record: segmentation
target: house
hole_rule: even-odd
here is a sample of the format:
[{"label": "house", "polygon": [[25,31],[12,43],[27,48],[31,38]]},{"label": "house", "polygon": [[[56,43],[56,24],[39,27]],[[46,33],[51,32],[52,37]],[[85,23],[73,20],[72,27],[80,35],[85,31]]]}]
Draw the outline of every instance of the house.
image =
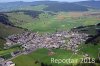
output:
[{"label": "house", "polygon": [[0,62],[3,62],[5,60],[2,58],[0,58]]},{"label": "house", "polygon": [[14,65],[16,64],[11,61],[7,61],[5,64],[5,66],[16,66]]}]

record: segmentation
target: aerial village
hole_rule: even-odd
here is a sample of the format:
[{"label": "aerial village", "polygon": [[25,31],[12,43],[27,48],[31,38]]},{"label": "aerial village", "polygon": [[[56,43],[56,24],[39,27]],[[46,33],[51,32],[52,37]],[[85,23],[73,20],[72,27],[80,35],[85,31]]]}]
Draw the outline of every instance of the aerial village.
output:
[{"label": "aerial village", "polygon": [[18,45],[18,44],[22,46],[23,48],[23,52],[24,50],[26,54],[35,50],[39,48],[55,49],[58,48],[63,49],[67,49],[73,51],[76,55],[78,51],[77,47],[78,49],[79,44],[81,44],[87,40],[88,38],[88,34],[76,32],[69,31],[71,32],[65,31],[60,31],[52,34],[47,33],[42,35],[38,34],[40,33],[29,32],[25,32],[21,34],[13,35],[12,35],[5,39],[7,40],[6,44],[9,48],[10,47],[14,45]]},{"label": "aerial village", "polygon": [[[12,35],[7,37],[6,40],[7,41],[5,45],[5,48],[7,48],[11,47],[15,45],[19,45],[23,48],[20,52],[20,50],[16,52],[12,52],[11,54],[13,57],[18,55],[21,54],[28,54],[35,51],[36,50],[40,48],[47,48],[48,50],[57,49],[57,48],[61,49],[70,50],[75,54],[77,54],[77,52],[81,49],[78,49],[79,45],[84,43],[89,37],[88,38],[88,34],[82,33],[77,32],[79,31],[60,31],[50,34],[52,33],[39,34],[38,32],[34,33],[36,32],[26,31],[28,32],[24,32],[21,34]],[[15,64],[11,61],[7,61],[5,64],[8,66],[15,66]],[[4,59],[1,58],[3,62]]]}]

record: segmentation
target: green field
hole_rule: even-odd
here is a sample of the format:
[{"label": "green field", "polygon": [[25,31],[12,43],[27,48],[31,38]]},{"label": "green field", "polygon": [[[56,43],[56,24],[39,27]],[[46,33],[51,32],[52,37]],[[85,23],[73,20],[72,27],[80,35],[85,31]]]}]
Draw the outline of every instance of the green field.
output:
[{"label": "green field", "polygon": [[[54,2],[43,1],[38,2],[21,2],[17,3],[17,2],[6,3],[4,5],[0,4],[0,7],[1,11],[6,11],[4,12],[0,12],[0,33],[0,57],[4,57],[5,59],[9,59],[13,56],[11,56],[11,52],[12,52],[24,49],[20,46],[19,45],[13,46],[7,49],[4,49],[5,44],[6,42],[5,38],[6,38],[11,35],[15,34],[19,34],[24,32],[28,30],[28,31],[37,32],[40,34],[49,33],[53,33],[57,31],[64,31],[69,30],[69,31],[76,28],[78,28],[75,30],[79,30],[79,32],[86,33],[90,35],[94,36],[95,39],[89,43],[87,44],[82,44],[78,47],[79,51],[78,54],[74,54],[73,52],[66,49],[65,50],[61,49],[52,49],[53,54],[50,55],[50,50],[44,48],[38,49],[35,51],[29,54],[25,55],[23,54],[11,60],[17,65],[15,66],[96,66],[95,64],[90,64],[92,63],[85,65],[83,62],[83,65],[80,63],[83,57],[83,55],[87,54],[92,58],[98,59],[98,53],[100,52],[99,47],[100,49],[100,35],[98,35],[100,28],[100,24],[98,27],[97,24],[100,23],[100,10],[97,10],[97,8],[94,8],[99,6],[98,4],[94,7],[91,6],[97,3],[94,2],[89,4],[89,6],[86,4],[70,3]],[[51,63],[51,58],[60,59],[78,59],[78,61],[79,62],[70,64],[71,63],[59,63],[61,64],[55,63]],[[11,25],[7,25],[6,22],[10,22]],[[100,66],[100,63],[96,63],[97,65],[98,66]],[[80,28],[77,27],[82,27],[80,26],[84,27],[80,29]],[[44,65],[41,64],[43,63]],[[12,25],[14,26],[11,26]],[[95,36],[96,35],[98,36]]]},{"label": "green field", "polygon": [[0,57],[4,57],[2,58],[7,59],[13,58],[12,57],[11,53],[16,51],[21,50],[20,46],[12,46],[14,47],[10,47],[9,49],[4,49],[0,50]]},{"label": "green field", "polygon": [[100,44],[96,45],[90,44],[85,44],[87,45],[83,45],[79,47],[80,49],[79,53],[80,51],[81,55],[82,53],[85,54],[83,53],[89,54],[89,56],[94,58],[98,58],[99,48],[100,48]]},{"label": "green field", "polygon": [[0,56],[5,56],[8,60],[8,57],[11,57],[11,54],[10,53],[15,51],[20,49],[17,47],[13,48],[13,47],[8,49],[4,49],[4,46],[6,42],[5,38],[9,36],[9,35],[16,34],[24,32],[24,29],[22,29],[10,26],[5,25],[1,23],[0,24]]},{"label": "green field", "polygon": [[[9,19],[11,22],[12,23],[17,26],[20,27],[30,30],[34,32],[40,32],[38,33],[44,32],[42,33],[49,32],[53,32],[63,30],[69,30],[75,27],[83,26],[94,25],[100,23],[100,19],[95,16],[90,16],[90,13],[87,12],[86,11],[86,15],[88,13],[89,15],[89,16],[84,16],[84,12],[60,12],[51,14],[47,12],[42,13],[37,16],[37,18],[33,18],[32,16],[24,14],[24,12],[20,12],[14,13],[15,12],[11,13],[5,13],[7,14]],[[90,44],[88,45],[83,45],[79,47],[80,49],[79,53],[77,55],[73,54],[73,52],[67,50],[57,49],[53,49],[53,51],[55,54],[51,56],[48,55],[48,50],[46,49],[39,49],[34,52],[31,53],[27,55],[22,55],[12,60],[15,64],[16,62],[16,66],[41,66],[41,62],[42,63],[50,65],[51,63],[51,58],[62,59],[78,59],[78,62],[80,62],[80,58],[83,58],[83,54],[89,54],[89,56],[93,58],[97,58],[98,53],[98,49],[100,46],[99,44],[95,46]],[[5,27],[3,24],[1,27],[1,29],[4,28],[6,28],[0,32],[1,36],[0,34],[1,37],[5,37],[9,35],[23,32],[23,29],[13,28],[9,26]],[[6,54],[11,52],[14,51],[19,50],[17,49],[7,49],[9,50],[4,50],[0,51],[0,55]],[[95,27],[94,27],[90,28],[85,28],[89,30],[90,30],[89,35],[90,33],[92,34],[96,32]],[[53,66],[62,66],[67,65],[67,63],[65,64],[66,63],[56,64],[52,63]],[[72,65],[77,65],[77,63],[73,63]],[[94,32],[90,32],[92,31],[92,28],[93,28]],[[37,61],[40,63],[35,63]],[[10,28],[10,30],[7,29]],[[3,42],[2,39],[1,42]],[[7,30],[9,31],[4,31]],[[93,11],[92,13],[94,13]],[[31,7],[30,8],[31,10]]]},{"label": "green field", "polygon": [[[82,26],[94,25],[100,23],[100,19],[97,18],[97,16],[84,16],[84,12],[64,12],[54,13],[55,15],[50,14],[47,12],[39,14],[38,18],[34,18],[28,15],[26,15],[22,12],[18,13],[7,13],[7,16],[8,14],[10,20],[13,24],[23,28],[25,28],[34,32],[40,32],[38,33],[45,32],[54,32],[58,30],[69,30],[75,27]],[[39,49],[34,52],[33,52],[30,54],[26,55],[22,55],[12,60],[15,64],[16,62],[16,66],[41,66],[41,62],[42,63],[50,65],[51,63],[51,58],[62,59],[78,59],[78,62],[80,62],[80,59],[83,58],[83,54],[89,54],[89,56],[93,58],[97,58],[98,56],[98,51],[99,53],[98,49],[100,46],[99,44],[94,46],[95,45],[83,45],[79,47],[80,49],[79,53],[76,55],[71,52],[71,51],[59,49],[53,49],[53,51],[55,54],[51,56],[48,55],[48,50],[46,49]],[[90,27],[83,28],[89,30],[88,33],[91,34],[95,34],[96,30],[95,29],[96,27],[95,26],[93,27],[88,28]],[[59,64],[55,63],[57,64],[52,63],[53,66],[63,66],[68,64],[63,63]],[[77,63],[73,63],[73,65],[77,65]],[[35,63],[37,61],[40,63]],[[92,33],[91,30],[94,30]],[[87,11],[86,13],[88,13]],[[94,13],[93,11],[92,13]],[[22,64],[23,63],[25,64]]]},{"label": "green field", "polygon": [[[12,23],[18,26],[31,30],[35,32],[38,32],[36,31],[41,32],[55,32],[57,30],[69,30],[75,27],[82,26],[83,25],[84,26],[98,24],[100,21],[100,19],[96,19],[98,18],[95,16],[84,16],[84,12],[78,12],[80,13],[76,12],[71,12],[73,13],[67,12],[65,12],[53,13],[57,15],[52,15],[46,12],[47,13],[43,13],[38,16],[38,18],[34,18],[28,15],[26,15],[22,13],[8,13],[8,16],[11,16],[9,18]],[[76,13],[78,14],[75,14]]]},{"label": "green field", "polygon": [[[17,59],[13,59],[13,62],[17,63],[16,64],[16,66],[33,66],[31,65],[38,66],[36,65],[34,65],[34,61],[39,61],[38,65],[39,63],[40,64],[42,62],[49,65],[50,63],[51,65],[51,58],[60,59],[70,59],[68,58],[72,59],[70,58],[77,59],[78,59],[79,62],[80,58],[82,58],[82,55],[72,55],[74,54],[70,51],[58,49],[54,49],[53,51],[55,54],[51,56],[48,55],[48,52],[50,52],[46,49],[40,49],[36,50],[36,51],[32,53],[27,55],[23,55],[16,58]],[[62,66],[68,64],[66,63],[59,63],[61,64],[56,63],[52,63],[53,66],[59,66],[57,65]],[[22,64],[23,61],[24,64]],[[73,64],[75,64],[74,62]],[[27,59],[27,60],[26,61],[26,59]],[[39,65],[39,66],[40,66],[41,65]]]},{"label": "green field", "polygon": [[[18,57],[14,59],[13,58],[13,62],[17,63],[16,64],[16,66],[24,66],[22,65],[27,66],[33,66],[31,65],[38,66],[36,65],[40,66],[41,62],[42,62],[49,65],[50,63],[51,65],[51,58],[60,59],[78,59],[78,61],[77,63],[73,63],[73,65],[77,65],[78,62],[80,62],[81,58],[83,58],[83,54],[90,54],[88,55],[92,58],[98,58],[98,54],[99,52],[98,48],[100,48],[100,45],[99,44],[95,46],[90,44],[91,45],[83,45],[79,47],[80,49],[79,53],[76,55],[71,52],[71,51],[59,49],[55,49],[51,50],[56,54],[49,56],[48,53],[49,51],[46,49],[39,49],[32,53],[27,55],[23,55]],[[71,64],[63,63],[59,63],[61,64],[56,63],[52,63],[52,66],[60,66],[69,65]],[[37,64],[35,64],[35,61],[39,61],[39,63]],[[23,61],[24,64],[22,64]]]}]

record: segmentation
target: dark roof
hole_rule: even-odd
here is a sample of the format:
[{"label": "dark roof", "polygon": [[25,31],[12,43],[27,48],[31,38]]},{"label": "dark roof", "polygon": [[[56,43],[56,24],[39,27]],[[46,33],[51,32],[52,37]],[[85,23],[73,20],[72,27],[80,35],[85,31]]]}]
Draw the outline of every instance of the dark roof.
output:
[{"label": "dark roof", "polygon": [[2,64],[0,64],[0,66],[2,66]]}]

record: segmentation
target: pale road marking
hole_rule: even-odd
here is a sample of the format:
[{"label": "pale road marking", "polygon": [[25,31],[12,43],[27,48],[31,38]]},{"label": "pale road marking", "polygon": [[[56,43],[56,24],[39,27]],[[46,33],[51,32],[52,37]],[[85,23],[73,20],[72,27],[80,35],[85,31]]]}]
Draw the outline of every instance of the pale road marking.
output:
[{"label": "pale road marking", "polygon": [[23,53],[20,54],[7,60],[6,61],[6,62],[15,58],[22,55]]},{"label": "pale road marking", "polygon": [[74,54],[74,52],[70,57],[69,59],[71,59]]},{"label": "pale road marking", "polygon": [[11,60],[19,56],[23,55],[23,53],[22,53],[18,55],[9,59],[2,62],[0,63],[4,66],[5,66],[5,64],[6,62]]}]

